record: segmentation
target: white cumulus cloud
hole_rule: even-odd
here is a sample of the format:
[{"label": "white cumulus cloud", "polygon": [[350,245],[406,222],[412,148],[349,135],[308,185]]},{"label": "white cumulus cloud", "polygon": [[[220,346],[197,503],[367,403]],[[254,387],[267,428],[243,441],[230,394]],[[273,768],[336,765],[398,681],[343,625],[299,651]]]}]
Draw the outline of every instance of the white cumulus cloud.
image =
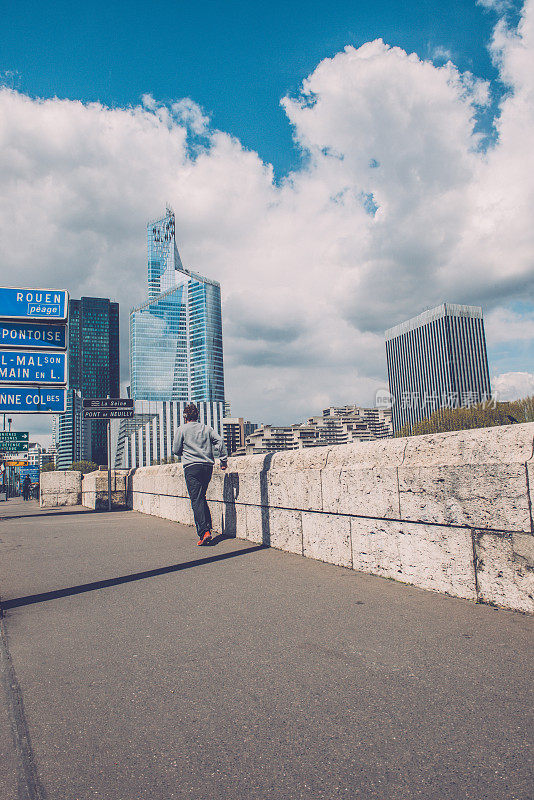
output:
[{"label": "white cumulus cloud", "polygon": [[534,373],[524,372],[509,372],[498,375],[492,379],[492,387],[494,396],[500,401],[510,401],[532,396],[534,395]]},{"label": "white cumulus cloud", "polygon": [[35,100],[7,87],[0,91],[0,264],[3,284],[66,287],[74,298],[84,294],[109,297],[120,302],[123,379],[128,379],[128,309],[146,298],[146,222],[162,214],[167,201],[175,208],[178,243],[184,264],[222,282],[227,393],[235,413],[260,421],[288,422],[311,415],[330,403],[372,403],[375,391],[385,385],[384,329],[441,301],[483,304],[496,331],[505,324],[510,302],[533,302],[534,272],[534,153],[530,144],[534,127],[534,8],[527,0],[517,32],[499,21],[492,44],[493,55],[508,90],[500,105],[495,144],[485,153],[475,127],[476,110],[487,103],[490,87],[473,75],[461,72],[449,61],[441,67],[378,40],[323,60],[304,82],[299,96],[281,100],[296,140],[305,155],[301,167],[277,184],[272,167],[230,135],[213,128],[203,110],[188,97],[166,106],[147,94],[137,108],[114,108],[59,99]]}]

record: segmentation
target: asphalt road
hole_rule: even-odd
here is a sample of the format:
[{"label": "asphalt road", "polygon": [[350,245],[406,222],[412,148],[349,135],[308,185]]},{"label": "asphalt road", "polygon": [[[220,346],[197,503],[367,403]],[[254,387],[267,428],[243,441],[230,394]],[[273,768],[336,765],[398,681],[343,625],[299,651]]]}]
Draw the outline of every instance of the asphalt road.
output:
[{"label": "asphalt road", "polygon": [[1,646],[4,694],[0,697],[0,800],[234,800],[334,800],[349,798],[368,800],[532,800],[531,744],[532,738],[532,618],[477,605],[233,539],[200,549],[191,528],[132,512],[94,513],[78,508],[40,512],[36,504],[10,500],[0,508],[0,595],[4,609]]}]

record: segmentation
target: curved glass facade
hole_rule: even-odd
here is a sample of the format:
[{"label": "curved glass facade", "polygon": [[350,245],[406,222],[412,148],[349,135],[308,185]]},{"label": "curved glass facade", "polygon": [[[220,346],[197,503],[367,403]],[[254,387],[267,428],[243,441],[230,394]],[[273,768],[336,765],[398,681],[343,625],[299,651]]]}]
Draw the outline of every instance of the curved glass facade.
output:
[{"label": "curved glass facade", "polygon": [[175,241],[175,219],[171,210],[167,209],[166,217],[148,224],[148,302],[130,312],[130,357],[131,395],[136,400],[159,401],[192,401],[197,402],[224,401],[224,381],[220,285],[183,267]]}]

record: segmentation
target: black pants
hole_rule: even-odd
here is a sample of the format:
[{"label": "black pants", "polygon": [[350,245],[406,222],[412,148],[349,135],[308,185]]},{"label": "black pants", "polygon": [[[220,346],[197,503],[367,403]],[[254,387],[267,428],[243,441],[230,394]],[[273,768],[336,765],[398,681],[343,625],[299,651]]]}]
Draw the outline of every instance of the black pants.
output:
[{"label": "black pants", "polygon": [[206,463],[196,463],[188,465],[184,468],[185,479],[193,510],[196,528],[199,537],[207,531],[211,531],[212,523],[210,511],[206,499],[206,492],[212,475],[213,465]]},{"label": "black pants", "polygon": [[29,487],[23,487],[23,498],[25,501],[30,499],[30,491]]}]

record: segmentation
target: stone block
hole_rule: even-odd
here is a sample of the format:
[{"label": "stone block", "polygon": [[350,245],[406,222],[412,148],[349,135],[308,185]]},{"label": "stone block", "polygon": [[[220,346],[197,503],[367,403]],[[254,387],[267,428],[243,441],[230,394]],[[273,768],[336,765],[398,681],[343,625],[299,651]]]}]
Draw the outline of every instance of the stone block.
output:
[{"label": "stone block", "polygon": [[534,423],[519,424],[410,437],[398,440],[406,443],[403,466],[414,466],[474,464],[523,463],[531,458],[534,439]]},{"label": "stone block", "polygon": [[268,471],[254,470],[250,469],[242,470],[229,469],[226,474],[224,482],[223,497],[227,500],[233,493],[233,498],[247,504],[256,505],[262,505],[262,500],[265,502],[268,495],[267,481],[268,475]]},{"label": "stone block", "polygon": [[477,560],[477,580],[480,601],[491,603],[501,607],[530,613],[534,613],[534,537],[530,534],[506,534],[500,535],[475,530],[474,535]]},{"label": "stone block", "polygon": [[346,567],[352,567],[352,558],[350,537],[351,533],[351,518],[336,515],[302,512],[303,555],[311,558]]},{"label": "stone block", "polygon": [[61,489],[66,492],[72,492],[79,493],[81,490],[82,474],[77,471],[65,471],[56,473],[62,476],[62,484]]},{"label": "stone block", "polygon": [[264,528],[266,537],[269,532],[270,525],[268,520],[269,514],[269,510],[267,507],[263,508],[255,505],[242,506],[245,510],[246,526],[246,539],[261,544],[263,543],[268,544],[264,539]]},{"label": "stone block", "polygon": [[384,520],[368,520],[354,517],[351,521],[353,569],[412,584],[425,589],[429,589],[476,601],[476,596],[471,534],[468,530],[443,526]]},{"label": "stone block", "polygon": [[158,478],[158,490],[160,494],[172,497],[183,497],[185,491],[185,497],[187,494],[183,473],[175,474],[165,473]]},{"label": "stone block", "polygon": [[91,508],[96,509],[96,491],[82,491],[82,505],[87,508]]},{"label": "stone block", "polygon": [[217,469],[214,472],[207,491],[207,499],[222,502],[233,502],[237,499],[240,490],[238,473],[234,471],[227,471],[223,472]]},{"label": "stone block", "polygon": [[534,534],[534,461],[530,461],[526,463],[527,482],[529,494],[529,500],[531,532]]},{"label": "stone block", "polygon": [[42,493],[53,492],[71,492],[78,495],[81,494],[81,485],[82,477],[80,472],[76,471],[53,471],[42,473],[40,477],[40,489]]},{"label": "stone block", "polygon": [[43,508],[58,507],[58,493],[50,491],[45,492],[41,491],[40,494],[40,507]]},{"label": "stone block", "polygon": [[530,531],[530,512],[524,464],[473,464],[420,467],[400,467],[398,471],[401,518],[408,520],[508,530]]},{"label": "stone block", "polygon": [[209,499],[220,501],[222,500],[225,483],[225,479],[227,475],[226,471],[222,471],[216,466],[213,471],[211,480],[208,488],[207,497]]},{"label": "stone block", "polygon": [[212,520],[212,531],[215,535],[223,532],[224,507],[224,503],[214,500],[208,502],[209,507]]},{"label": "stone block", "polygon": [[299,469],[295,467],[291,470],[282,468],[278,463],[275,469],[271,468],[267,474],[266,485],[261,500],[263,505],[267,504],[271,507],[279,507],[293,509],[299,509],[322,510],[321,470],[317,469]]},{"label": "stone block", "polygon": [[268,508],[268,514],[265,508],[262,515],[262,541],[270,546],[289,552],[302,554],[302,512],[272,508]]},{"label": "stone block", "polygon": [[145,492],[150,491],[151,487],[150,480],[150,476],[140,470],[136,470],[131,476],[130,480],[133,491],[138,492]]},{"label": "stone block", "polygon": [[225,535],[243,539],[247,539],[246,512],[246,507],[240,504],[235,504],[223,503],[221,513],[222,531]]},{"label": "stone block", "polygon": [[369,467],[377,468],[386,467],[392,468],[402,463],[406,446],[406,440],[390,438],[367,442],[358,442],[345,445],[332,446],[327,448],[328,452],[324,468],[334,467],[339,469],[356,466],[360,468]]},{"label": "stone block", "polygon": [[183,522],[180,518],[179,508],[176,502],[177,498],[166,495],[160,495],[159,500],[158,516],[162,517],[162,518],[177,522]]},{"label": "stone block", "polygon": [[58,491],[57,496],[57,506],[72,506],[79,505],[81,500],[81,493],[79,494],[73,491]]},{"label": "stone block", "polygon": [[399,513],[397,475],[396,468],[384,465],[377,467],[360,466],[359,464],[337,468],[329,465],[321,472],[322,488],[322,510],[331,513],[340,513],[373,517],[378,518],[399,518]]}]

